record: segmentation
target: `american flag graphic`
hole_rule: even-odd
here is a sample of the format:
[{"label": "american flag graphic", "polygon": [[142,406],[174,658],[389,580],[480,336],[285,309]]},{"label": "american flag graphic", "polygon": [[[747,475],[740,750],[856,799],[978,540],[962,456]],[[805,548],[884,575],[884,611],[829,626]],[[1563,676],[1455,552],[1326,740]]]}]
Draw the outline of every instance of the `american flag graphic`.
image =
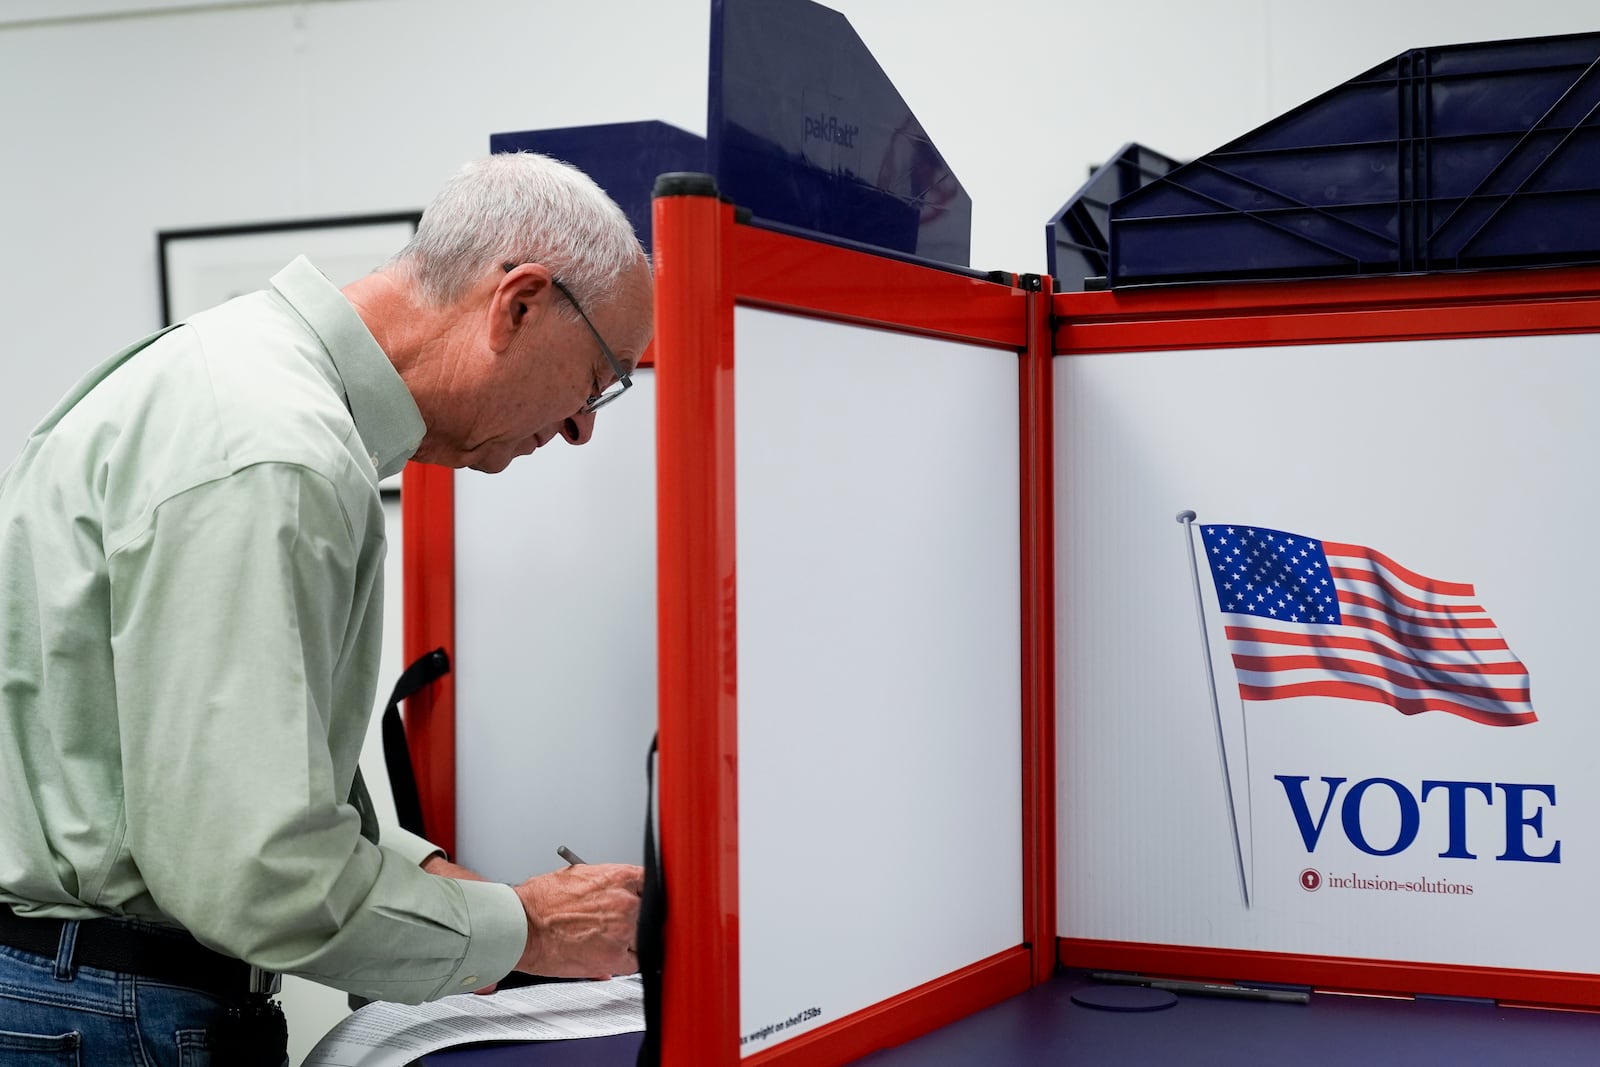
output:
[{"label": "american flag graphic", "polygon": [[1490,725],[1518,725],[1534,722],[1529,675],[1476,598],[1471,584],[1431,579],[1405,568],[1373,548],[1325,541],[1262,527],[1204,524],[1200,528],[1243,700],[1269,700],[1305,696],[1323,696],[1383,703],[1406,715],[1438,710]]}]

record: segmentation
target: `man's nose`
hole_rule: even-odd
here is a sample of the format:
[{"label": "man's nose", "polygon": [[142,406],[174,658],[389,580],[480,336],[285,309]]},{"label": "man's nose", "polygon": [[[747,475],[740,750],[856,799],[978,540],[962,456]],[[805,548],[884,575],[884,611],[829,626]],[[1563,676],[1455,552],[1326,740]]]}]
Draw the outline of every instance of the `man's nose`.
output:
[{"label": "man's nose", "polygon": [[592,438],[595,417],[595,413],[573,415],[562,423],[561,434],[571,445],[581,445],[586,443]]}]

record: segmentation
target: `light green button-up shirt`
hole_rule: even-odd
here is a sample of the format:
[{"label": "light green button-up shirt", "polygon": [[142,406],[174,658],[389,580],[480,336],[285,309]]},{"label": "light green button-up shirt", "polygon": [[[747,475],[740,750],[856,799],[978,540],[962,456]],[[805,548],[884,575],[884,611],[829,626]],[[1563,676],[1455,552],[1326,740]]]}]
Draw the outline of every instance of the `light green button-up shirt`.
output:
[{"label": "light green button-up shirt", "polygon": [[272,289],[239,298],[135,345],[90,373],[36,429],[0,483],[0,899],[22,914],[68,918],[122,915],[181,925],[208,946],[266,969],[297,974],[372,998],[416,1002],[488,984],[514,967],[527,939],[524,913],[511,887],[434,877],[417,866],[434,847],[397,829],[385,829],[382,847],[362,838],[358,813],[347,802],[373,703],[380,652],[385,531],[377,480],[401,469],[426,429],[409,392],[348,301],[303,258],[274,277]]}]

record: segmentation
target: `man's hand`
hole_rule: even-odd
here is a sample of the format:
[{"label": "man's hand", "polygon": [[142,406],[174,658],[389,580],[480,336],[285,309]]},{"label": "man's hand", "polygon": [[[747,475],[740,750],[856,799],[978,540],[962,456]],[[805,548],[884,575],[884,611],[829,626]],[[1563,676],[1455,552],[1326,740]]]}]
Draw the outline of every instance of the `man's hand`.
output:
[{"label": "man's hand", "polygon": [[614,864],[582,864],[534,877],[515,887],[527,915],[529,934],[525,950],[515,969],[547,977],[602,978],[639,971],[635,941],[643,874],[639,866]]}]

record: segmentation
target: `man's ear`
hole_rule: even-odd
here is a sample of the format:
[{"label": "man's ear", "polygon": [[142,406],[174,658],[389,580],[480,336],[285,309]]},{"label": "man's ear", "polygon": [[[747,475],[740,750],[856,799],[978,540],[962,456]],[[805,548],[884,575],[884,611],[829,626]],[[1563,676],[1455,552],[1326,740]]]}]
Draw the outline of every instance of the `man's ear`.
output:
[{"label": "man's ear", "polygon": [[551,307],[556,291],[552,283],[552,273],[540,263],[525,263],[513,267],[500,279],[491,296],[488,312],[487,333],[491,349],[498,353],[508,349],[520,331],[530,325],[540,322]]}]

